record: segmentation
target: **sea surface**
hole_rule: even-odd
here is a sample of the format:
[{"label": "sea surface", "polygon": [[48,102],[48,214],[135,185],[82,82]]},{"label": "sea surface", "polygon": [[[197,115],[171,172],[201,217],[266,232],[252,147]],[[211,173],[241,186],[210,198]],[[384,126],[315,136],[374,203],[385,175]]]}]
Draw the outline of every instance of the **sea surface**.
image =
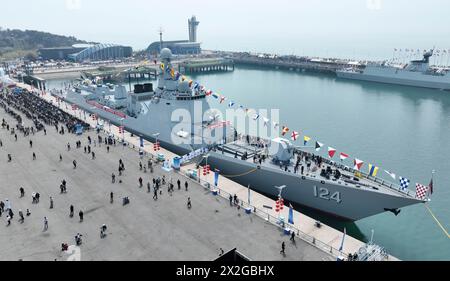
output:
[{"label": "sea surface", "polygon": [[[428,206],[446,229],[450,229],[450,92],[367,82],[341,80],[332,75],[306,73],[247,67],[237,67],[234,72],[196,75],[191,78],[208,88],[223,95],[239,104],[256,109],[280,109],[280,124],[300,132],[302,137],[306,134],[312,138],[312,145],[317,140],[325,144],[322,154],[326,155],[327,146],[335,147],[340,152],[345,152],[352,157],[347,164],[351,166],[351,160],[355,157],[365,162],[363,169],[367,172],[367,165],[371,163],[380,167],[379,176],[392,181],[383,170],[388,170],[411,180],[410,190],[415,191],[415,182],[428,185],[434,169],[434,193]],[[308,214],[342,231],[345,226],[348,234],[365,241],[370,241],[373,232],[373,241],[385,247],[389,253],[403,260],[450,260],[450,241],[423,205],[405,207],[397,217],[390,213],[381,214],[353,223],[338,222],[309,210],[303,210]],[[48,83],[49,88],[62,86],[63,80],[55,80]],[[211,106],[222,109],[227,108],[211,97]]]}]

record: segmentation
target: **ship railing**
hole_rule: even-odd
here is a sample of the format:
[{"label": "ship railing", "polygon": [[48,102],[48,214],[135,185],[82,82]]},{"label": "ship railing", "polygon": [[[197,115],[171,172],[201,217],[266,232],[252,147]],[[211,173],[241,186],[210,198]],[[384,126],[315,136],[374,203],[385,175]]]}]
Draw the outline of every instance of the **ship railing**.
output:
[{"label": "ship railing", "polygon": [[410,197],[414,197],[410,192],[408,189],[404,190],[397,184],[395,184],[387,180],[378,177],[374,177],[364,172],[359,171],[340,163],[335,162],[328,159],[323,158],[324,163],[338,168],[348,172],[354,175],[357,174],[361,175],[361,178],[367,179],[369,182],[373,182],[377,184],[381,185],[394,191]]}]

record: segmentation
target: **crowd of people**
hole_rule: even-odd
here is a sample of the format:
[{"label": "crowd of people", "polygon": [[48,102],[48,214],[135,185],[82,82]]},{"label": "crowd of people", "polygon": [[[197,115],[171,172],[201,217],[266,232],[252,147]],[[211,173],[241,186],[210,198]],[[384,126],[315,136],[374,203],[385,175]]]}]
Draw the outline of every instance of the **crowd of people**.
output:
[{"label": "crowd of people", "polygon": [[[59,108],[39,97],[37,93],[31,92],[24,89],[21,93],[13,94],[4,94],[0,95],[1,100],[0,105],[5,109],[7,113],[13,116],[17,120],[19,128],[25,133],[35,129],[37,131],[46,130],[45,125],[50,126],[54,126],[59,133],[64,133],[64,127],[71,133],[75,133],[75,127],[77,124],[81,125],[84,129],[89,130],[90,126],[85,122],[65,112]],[[13,110],[14,109],[20,111],[28,118],[32,120],[34,127],[26,128],[20,127],[22,123],[22,117]]]},{"label": "crowd of people", "polygon": [[[14,136],[16,141],[18,141],[17,130],[23,131],[25,137],[39,133],[47,135],[46,126],[55,126],[56,131],[63,136],[66,130],[70,133],[75,133],[74,128],[76,124],[80,124],[88,129],[90,125],[63,111],[56,106],[38,97],[37,94],[25,90],[20,93],[0,93],[0,107],[16,121],[14,125],[3,118],[1,126],[5,131],[9,131]],[[98,131],[95,140],[88,135],[84,141],[78,140],[75,142],[73,148],[82,151],[84,145],[84,152],[92,155],[92,160],[96,160],[94,147],[100,147],[104,143],[108,154],[110,150],[110,146],[116,146],[116,139],[109,136],[103,137]],[[148,181],[147,186],[149,194],[153,186],[154,200],[158,200],[158,196],[163,195],[163,187],[167,186],[168,194],[172,195],[174,191],[174,185],[171,178],[169,183],[164,176],[161,177],[155,176],[152,181],[153,185]],[[5,214],[8,227],[10,226],[15,216],[10,199],[3,201],[0,200],[0,217]],[[144,168],[140,161],[140,170],[147,173],[147,166],[150,173],[153,174],[155,164],[150,158]],[[39,192],[30,192],[32,205],[40,205],[41,195]],[[68,194],[68,183],[66,179],[62,179],[61,183],[59,184],[60,194]],[[26,216],[22,210],[18,210],[19,220],[21,224],[25,223],[25,217],[31,216],[30,209],[26,208]],[[50,227],[49,216],[43,218],[43,232],[48,231]],[[119,161],[119,177],[124,176],[125,166],[124,162],[121,158]],[[100,238],[106,238],[107,234],[107,227],[104,223],[100,228]],[[57,199],[49,196],[49,211],[55,208]],[[82,243],[82,234],[78,233],[75,236],[75,244],[79,247]],[[24,127],[24,121],[21,114],[32,121],[32,125],[28,127]],[[75,210],[74,204],[69,206],[69,218],[73,218]],[[124,206],[130,204],[130,198],[124,195],[122,202]],[[70,244],[64,241],[61,245],[62,252],[67,250]],[[80,223],[84,221],[84,212],[80,209],[78,213]],[[26,192],[25,188],[19,187],[20,198],[24,198]],[[109,195],[111,204],[114,203],[114,194],[112,191]],[[72,148],[70,141],[66,146],[67,151],[70,152]],[[33,149],[33,139],[28,140],[30,149]],[[8,163],[13,161],[12,154],[8,153]],[[189,197],[187,204],[188,208],[192,208],[192,202]],[[116,183],[116,176],[112,172],[112,184]],[[73,164],[75,170],[77,167],[77,160],[73,159]],[[143,178],[139,177],[140,187],[143,187]],[[181,181],[177,180],[178,190],[181,190]],[[58,153],[59,161],[62,162],[63,158],[61,153]],[[188,181],[184,183],[186,191],[188,191]],[[36,160],[36,155],[33,151],[33,159]],[[0,138],[0,147],[4,145]],[[123,183],[120,178],[119,183]]]}]

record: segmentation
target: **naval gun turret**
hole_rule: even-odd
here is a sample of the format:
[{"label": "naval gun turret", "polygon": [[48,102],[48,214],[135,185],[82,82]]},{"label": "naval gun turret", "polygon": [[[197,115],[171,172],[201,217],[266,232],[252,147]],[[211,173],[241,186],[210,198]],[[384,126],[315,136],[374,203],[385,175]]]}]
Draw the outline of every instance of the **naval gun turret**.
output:
[{"label": "naval gun turret", "polygon": [[282,138],[276,138],[272,140],[271,140],[269,148],[269,155],[272,159],[273,162],[278,165],[279,164],[288,165],[290,164],[290,160],[293,159],[294,155],[294,147],[290,141],[286,139]]}]

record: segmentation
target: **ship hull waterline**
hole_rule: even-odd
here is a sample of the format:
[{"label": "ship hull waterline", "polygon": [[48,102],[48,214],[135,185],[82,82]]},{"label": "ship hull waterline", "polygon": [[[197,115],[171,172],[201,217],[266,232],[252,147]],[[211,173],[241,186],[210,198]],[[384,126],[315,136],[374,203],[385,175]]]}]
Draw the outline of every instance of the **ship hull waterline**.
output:
[{"label": "ship hull waterline", "polygon": [[341,71],[337,71],[336,74],[338,78],[343,79],[364,81],[371,82],[387,84],[391,84],[398,85],[416,87],[430,89],[441,90],[446,91],[450,91],[450,83],[439,82],[419,80],[407,79],[391,77],[380,76],[358,73]]}]

